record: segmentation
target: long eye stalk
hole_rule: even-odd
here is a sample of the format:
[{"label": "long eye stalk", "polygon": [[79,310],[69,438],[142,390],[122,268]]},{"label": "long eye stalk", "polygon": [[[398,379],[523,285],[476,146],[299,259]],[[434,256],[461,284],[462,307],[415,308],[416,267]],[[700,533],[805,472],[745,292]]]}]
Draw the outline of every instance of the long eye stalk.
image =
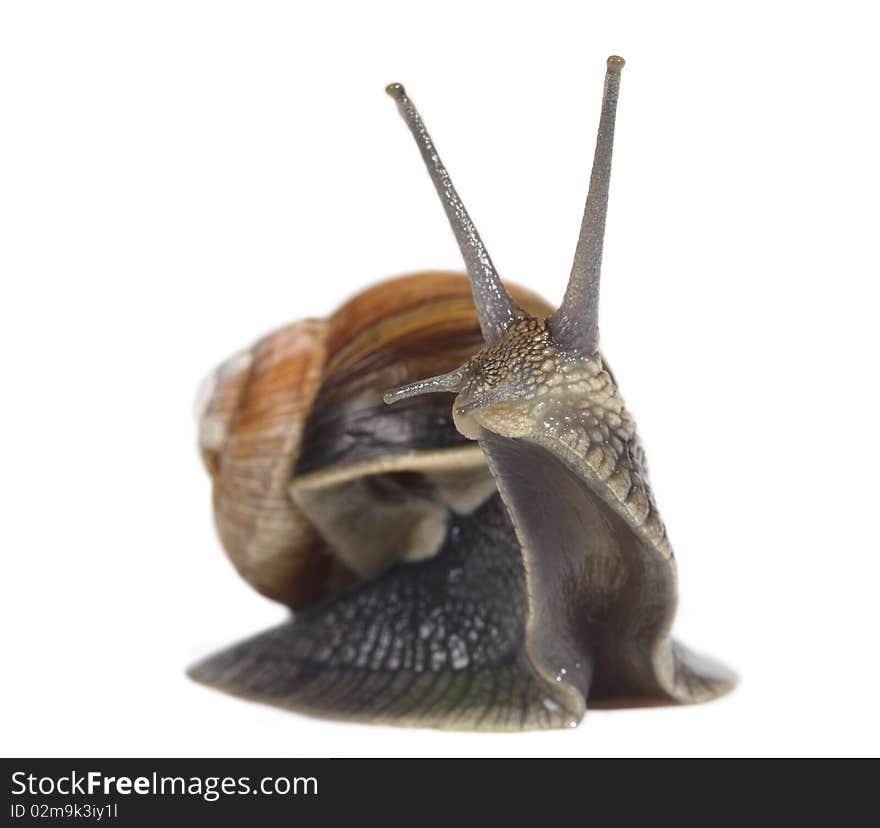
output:
[{"label": "long eye stalk", "polygon": [[418,112],[401,84],[394,83],[386,87],[386,92],[397,102],[398,108],[414,137],[432,180],[441,200],[462,254],[470,280],[482,332],[485,339],[490,344],[498,341],[516,320],[520,311],[507,292],[471,219],[455,189],[448,173]]},{"label": "long eye stalk", "polygon": [[602,108],[588,193],[580,233],[567,289],[561,306],[551,319],[550,323],[556,342],[581,353],[590,354],[596,351],[598,346],[598,307],[600,276],[609,189],[615,122],[623,58],[611,56],[607,61]]}]

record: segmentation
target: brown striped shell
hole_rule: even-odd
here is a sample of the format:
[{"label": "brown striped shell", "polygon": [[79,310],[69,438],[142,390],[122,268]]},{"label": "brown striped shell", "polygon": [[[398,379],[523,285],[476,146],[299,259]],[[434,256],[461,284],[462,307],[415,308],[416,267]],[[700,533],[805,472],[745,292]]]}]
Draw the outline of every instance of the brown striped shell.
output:
[{"label": "brown striped shell", "polygon": [[[403,487],[409,484],[408,473],[430,470],[451,500],[469,497],[474,479],[482,486],[491,484],[480,449],[456,432],[447,398],[422,397],[389,409],[381,399],[387,388],[453,369],[479,351],[483,343],[468,280],[463,274],[439,272],[404,276],[377,284],[350,299],[326,319],[299,321],[273,332],[220,365],[207,379],[199,408],[199,449],[212,480],[215,522],[223,547],[240,575],[262,594],[295,608],[313,603],[357,579],[373,575],[383,562],[370,562],[368,545],[346,553],[344,539],[336,537],[334,512],[363,494],[359,480],[381,472]],[[416,510],[417,522],[390,511],[381,536],[405,541],[430,527],[429,517]],[[544,301],[524,289],[513,287],[510,293],[531,315],[544,316],[552,310]],[[368,502],[379,511],[383,497]]]}]

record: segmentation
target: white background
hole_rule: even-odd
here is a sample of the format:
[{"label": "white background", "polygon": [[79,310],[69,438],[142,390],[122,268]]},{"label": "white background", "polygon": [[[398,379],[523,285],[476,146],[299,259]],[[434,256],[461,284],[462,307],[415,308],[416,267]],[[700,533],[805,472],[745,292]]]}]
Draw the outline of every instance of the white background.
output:
[{"label": "white background", "polygon": [[[2,340],[2,751],[22,755],[512,755],[876,754],[878,750],[877,324],[878,300],[878,29],[869,4],[538,2],[203,3],[4,3],[0,15],[0,336]],[[376,278],[434,267],[459,267],[457,249],[412,141],[382,87],[403,80],[422,112],[502,274],[558,300],[564,288],[581,216],[599,108],[604,61],[611,52],[625,55],[601,306],[603,344],[647,445],[655,491],[677,552],[682,581],[678,637],[734,665],[743,682],[729,698],[702,707],[590,713],[577,731],[503,735],[448,734],[328,723],[240,701],[188,682],[183,671],[194,659],[282,619],[285,610],[259,597],[235,575],[212,532],[209,483],[196,454],[191,405],[197,381],[218,361],[282,322],[324,313]]]}]

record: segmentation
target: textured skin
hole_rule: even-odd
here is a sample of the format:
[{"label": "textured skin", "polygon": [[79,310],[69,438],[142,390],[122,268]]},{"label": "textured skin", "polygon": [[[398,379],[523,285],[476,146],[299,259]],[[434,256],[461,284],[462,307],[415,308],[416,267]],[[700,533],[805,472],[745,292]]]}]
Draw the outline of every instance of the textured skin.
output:
[{"label": "textured skin", "polygon": [[527,607],[523,569],[518,543],[505,510],[497,494],[471,516],[453,516],[447,541],[436,557],[420,563],[398,565],[381,577],[300,613],[291,621],[215,655],[192,669],[191,675],[198,680],[248,698],[304,712],[356,720],[457,729],[511,730],[569,726],[581,719],[584,703],[536,672],[525,652],[524,621]]},{"label": "textured skin", "polygon": [[[416,465],[395,467],[393,484],[436,472],[418,458],[459,457],[463,437],[480,441],[499,491],[470,515],[449,509],[437,556],[417,563],[399,563],[403,553],[392,548],[377,560],[393,567],[352,589],[299,612],[294,620],[226,650],[193,668],[193,677],[231,693],[284,707],[330,717],[447,728],[508,730],[571,726],[581,720],[587,702],[610,707],[703,701],[726,692],[736,681],[729,671],[684,649],[669,638],[677,598],[674,556],[649,488],[645,459],[633,421],[601,356],[558,347],[546,320],[524,315],[499,341],[462,360],[461,389],[451,409],[458,435],[450,429],[448,395],[413,399],[396,409],[379,409],[381,388],[418,377],[417,369],[442,358],[441,370],[456,369],[454,339],[439,347],[451,331],[449,311],[462,308],[454,297],[441,313],[398,296],[399,316],[390,321],[369,304],[358,309],[370,322],[363,327],[336,328],[338,352],[326,363],[323,384],[311,409],[294,481],[351,481],[349,474],[383,474],[381,460],[395,453]],[[381,502],[387,508],[388,486],[366,486]],[[395,534],[378,526],[375,540],[386,541]],[[367,502],[359,512],[380,514]]]},{"label": "textured skin", "polygon": [[731,688],[734,677],[721,666],[690,653],[668,638],[677,600],[674,561],[662,557],[625,523],[625,518],[598,494],[583,476],[541,446],[524,439],[510,439],[486,432],[480,441],[516,529],[524,562],[529,599],[526,648],[533,665],[547,678],[589,700],[590,704],[618,707],[703,701]]},{"label": "textured skin", "polygon": [[582,356],[559,349],[553,344],[547,322],[542,319],[527,318],[520,320],[502,341],[481,351],[466,367],[467,379],[456,402],[458,429],[478,440],[482,429],[510,438],[525,438],[556,454],[595,483],[597,491],[664,558],[672,558],[672,550],[649,486],[645,457],[634,422],[601,355]]},{"label": "textured skin", "polygon": [[674,644],[669,636],[677,602],[677,578],[672,549],[649,487],[645,458],[633,420],[599,352],[586,354],[559,347],[546,320],[523,316],[496,344],[488,345],[462,368],[463,381],[454,405],[455,424],[463,434],[480,442],[518,535],[525,564],[530,599],[526,648],[536,669],[582,695],[611,706],[705,701],[729,690],[737,680],[726,668]]}]

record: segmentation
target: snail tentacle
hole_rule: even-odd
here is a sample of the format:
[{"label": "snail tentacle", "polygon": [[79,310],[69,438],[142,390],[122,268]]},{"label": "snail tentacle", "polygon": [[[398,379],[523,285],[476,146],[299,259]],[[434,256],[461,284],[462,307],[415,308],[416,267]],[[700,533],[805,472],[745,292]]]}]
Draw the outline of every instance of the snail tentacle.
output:
[{"label": "snail tentacle", "polygon": [[402,400],[430,393],[456,393],[460,390],[463,374],[461,368],[452,372],[412,383],[386,391],[383,395],[383,399],[386,404],[393,404]]},{"label": "snail tentacle", "polygon": [[608,203],[614,132],[623,58],[612,56],[608,58],[604,84],[604,94],[588,193],[578,241],[568,285],[562,303],[550,321],[557,342],[562,346],[586,355],[594,353],[598,345],[598,306],[603,244]]},{"label": "snail tentacle", "polygon": [[478,232],[458,194],[429,134],[417,110],[401,84],[392,82],[385,90],[396,102],[400,113],[415,139],[432,181],[441,200],[463,257],[470,280],[483,336],[488,343],[496,342],[513,325],[521,311],[504,287]]}]

